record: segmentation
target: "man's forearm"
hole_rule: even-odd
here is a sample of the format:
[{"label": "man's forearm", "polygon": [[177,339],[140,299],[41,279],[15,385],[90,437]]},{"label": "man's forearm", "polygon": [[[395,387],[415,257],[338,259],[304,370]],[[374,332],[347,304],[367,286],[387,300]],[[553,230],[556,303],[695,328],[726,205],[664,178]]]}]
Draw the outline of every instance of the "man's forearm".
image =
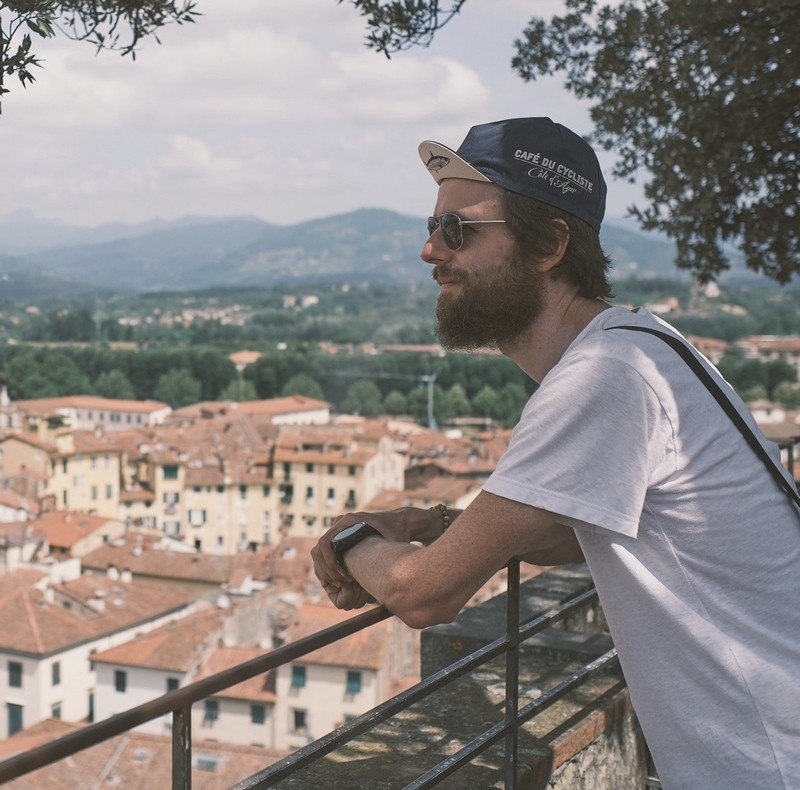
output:
[{"label": "man's forearm", "polygon": [[419,628],[442,622],[450,622],[458,613],[463,602],[458,601],[452,605],[448,604],[448,595],[431,596],[427,593],[433,585],[426,585],[423,580],[428,572],[424,568],[423,555],[424,549],[411,544],[391,542],[378,537],[368,537],[346,553],[347,568],[353,578],[377,600],[410,626]]}]

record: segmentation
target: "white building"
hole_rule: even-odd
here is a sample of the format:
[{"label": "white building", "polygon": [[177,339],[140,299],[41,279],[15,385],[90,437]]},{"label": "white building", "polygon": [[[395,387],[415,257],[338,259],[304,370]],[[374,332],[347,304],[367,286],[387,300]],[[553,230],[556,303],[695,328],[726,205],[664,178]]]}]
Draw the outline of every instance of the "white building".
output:
[{"label": "white building", "polygon": [[[135,585],[120,579],[86,575],[56,583],[42,570],[20,569],[0,577],[0,702],[4,705],[0,720],[0,740],[47,717],[76,722],[93,718],[95,701],[95,679],[90,660],[92,653],[120,644],[190,611],[191,595],[182,590],[166,590]],[[72,569],[75,576],[79,571],[78,560],[56,566],[62,577]]]}]

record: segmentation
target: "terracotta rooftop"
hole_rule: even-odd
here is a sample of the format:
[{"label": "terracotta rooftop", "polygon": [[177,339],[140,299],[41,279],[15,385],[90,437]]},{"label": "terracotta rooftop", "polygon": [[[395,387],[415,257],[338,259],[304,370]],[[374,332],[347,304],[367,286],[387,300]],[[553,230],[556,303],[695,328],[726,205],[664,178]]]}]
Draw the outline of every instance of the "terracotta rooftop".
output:
[{"label": "terracotta rooftop", "polygon": [[120,490],[119,499],[121,503],[130,502],[136,502],[140,501],[145,502],[153,502],[155,499],[155,495],[153,491],[142,487],[132,487],[134,488]]},{"label": "terracotta rooftop", "polygon": [[236,365],[241,365],[246,366],[254,363],[264,355],[260,352],[247,350],[243,350],[232,353],[227,358]]},{"label": "terracotta rooftop", "polygon": [[[32,586],[32,581],[20,575],[29,571],[16,571],[0,578],[0,648],[14,652],[41,655],[59,651],[179,610],[191,602],[192,595],[183,590],[133,584],[110,580],[105,577],[90,577],[85,575],[74,581],[54,586],[54,603],[47,602],[42,592]],[[95,611],[88,603],[90,599],[104,600],[104,611]],[[3,593],[3,582],[15,582],[11,590]]]},{"label": "terracotta rooftop", "polygon": [[23,411],[30,413],[47,413],[62,408],[75,408],[133,412],[140,413],[150,413],[164,409],[169,409],[168,404],[151,400],[135,400],[111,399],[86,395],[75,395],[62,397],[33,399],[14,401],[13,405]]},{"label": "terracotta rooftop", "polygon": [[152,536],[139,539],[137,535],[129,532],[123,537],[106,543],[83,557],[82,566],[86,569],[94,569],[105,573],[110,564],[120,570],[126,568],[134,575],[172,580],[192,582],[199,581],[211,584],[220,585],[228,581],[235,567],[233,555],[214,556],[201,553],[186,553],[154,548],[159,539]]},{"label": "terracotta rooftop", "polygon": [[114,522],[117,520],[105,517],[69,511],[55,511],[42,515],[31,522],[31,526],[46,538],[51,547],[69,549],[86,536],[104,527],[110,522]]},{"label": "terracotta rooftop", "polygon": [[261,400],[239,402],[236,407],[239,412],[246,414],[268,414],[276,416],[296,412],[325,409],[329,409],[332,404],[328,402],[300,395]]},{"label": "terracotta rooftop", "polygon": [[[74,788],[169,788],[172,783],[172,742],[170,737],[129,731],[80,752],[66,759],[37,770],[3,786],[13,790],[66,790]],[[191,786],[196,790],[216,790],[234,785],[285,756],[285,752],[253,746],[239,746],[192,738],[194,768],[191,774]],[[0,745],[5,756],[20,752],[79,729],[79,725],[47,720],[16,734]]]},{"label": "terracotta rooftop", "polygon": [[191,673],[199,667],[210,640],[215,642],[226,615],[222,610],[214,608],[202,610],[167,624],[125,643],[93,655],[92,660],[98,663],[117,664],[121,665],[186,673]]},{"label": "terracotta rooftop", "polygon": [[[228,647],[219,645],[208,655],[195,679],[197,680],[220,672],[264,655],[271,651],[271,648],[237,647]],[[213,696],[222,698],[271,703],[275,701],[275,672],[271,671],[265,674],[259,675],[223,690]]]},{"label": "terracotta rooftop", "polygon": [[[373,626],[351,635],[298,659],[295,663],[327,665],[378,670],[384,665],[389,645],[389,632],[387,622],[383,621]],[[321,604],[305,604],[298,609],[294,621],[290,627],[290,641],[294,641],[351,618],[354,613],[337,609],[331,605]]]},{"label": "terracotta rooftop", "polygon": [[31,501],[12,490],[4,488],[0,488],[0,504],[10,508],[23,509],[31,513],[38,513],[39,507],[37,503]]},{"label": "terracotta rooftop", "polygon": [[58,451],[56,446],[52,443],[48,442],[28,433],[15,433],[5,435],[0,441],[1,442],[14,441],[18,441],[43,450],[49,453],[55,453]]}]

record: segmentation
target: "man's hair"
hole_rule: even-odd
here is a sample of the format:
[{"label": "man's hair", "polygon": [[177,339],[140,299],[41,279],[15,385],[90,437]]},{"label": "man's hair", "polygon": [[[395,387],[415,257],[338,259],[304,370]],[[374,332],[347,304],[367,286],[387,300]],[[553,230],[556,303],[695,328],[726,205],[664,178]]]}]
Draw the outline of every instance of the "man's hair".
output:
[{"label": "man's hair", "polygon": [[520,251],[527,257],[537,260],[545,259],[555,253],[565,234],[564,226],[556,220],[562,220],[569,229],[569,240],[562,260],[549,271],[554,278],[563,278],[578,288],[579,295],[588,298],[609,298],[614,295],[607,276],[611,261],[602,250],[598,233],[584,221],[564,211],[543,202],[502,189],[502,205],[509,229]]}]

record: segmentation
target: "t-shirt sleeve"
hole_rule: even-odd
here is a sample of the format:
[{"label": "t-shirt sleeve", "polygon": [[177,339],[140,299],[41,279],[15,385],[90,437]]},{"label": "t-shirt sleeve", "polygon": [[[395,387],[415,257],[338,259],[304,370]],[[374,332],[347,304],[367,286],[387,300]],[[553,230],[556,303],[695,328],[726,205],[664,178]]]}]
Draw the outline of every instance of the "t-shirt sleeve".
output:
[{"label": "t-shirt sleeve", "polygon": [[527,405],[506,452],[483,488],[488,492],[557,513],[567,525],[575,527],[596,527],[636,538],[647,491],[655,474],[671,466],[670,453],[672,429],[655,393],[635,368],[619,359],[588,353],[572,354],[551,370]]}]

